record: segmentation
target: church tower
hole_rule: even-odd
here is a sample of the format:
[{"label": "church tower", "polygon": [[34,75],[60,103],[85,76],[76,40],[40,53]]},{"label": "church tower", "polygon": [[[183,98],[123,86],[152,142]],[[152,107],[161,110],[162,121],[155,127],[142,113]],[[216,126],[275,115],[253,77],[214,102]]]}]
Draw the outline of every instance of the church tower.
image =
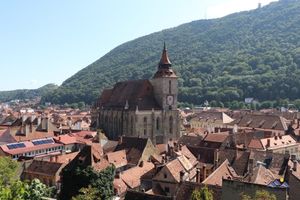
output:
[{"label": "church tower", "polygon": [[154,88],[154,94],[156,99],[159,104],[165,111],[170,110],[177,110],[177,106],[178,86],[178,78],[175,73],[172,69],[172,65],[169,59],[168,54],[165,43],[164,46],[159,64],[158,63],[158,68],[151,82]]}]

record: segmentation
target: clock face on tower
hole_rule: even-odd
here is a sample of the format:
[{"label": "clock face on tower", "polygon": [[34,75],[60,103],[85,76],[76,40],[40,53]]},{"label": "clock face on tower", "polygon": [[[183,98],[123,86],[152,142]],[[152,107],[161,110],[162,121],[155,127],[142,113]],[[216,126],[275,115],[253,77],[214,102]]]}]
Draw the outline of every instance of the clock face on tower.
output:
[{"label": "clock face on tower", "polygon": [[168,95],[166,99],[167,106],[168,105],[173,105],[174,101],[174,97],[172,95]]}]

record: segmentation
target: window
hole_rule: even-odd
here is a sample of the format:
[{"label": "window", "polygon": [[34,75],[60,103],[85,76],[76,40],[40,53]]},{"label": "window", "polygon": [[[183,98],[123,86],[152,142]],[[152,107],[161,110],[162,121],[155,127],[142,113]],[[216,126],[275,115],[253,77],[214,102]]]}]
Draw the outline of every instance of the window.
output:
[{"label": "window", "polygon": [[171,94],[171,80],[169,80],[169,94]]},{"label": "window", "polygon": [[144,136],[148,135],[147,134],[147,117],[145,117],[143,118],[144,126]]},{"label": "window", "polygon": [[132,115],[131,117],[131,135],[135,134],[134,133],[134,120]]},{"label": "window", "polygon": [[166,179],[167,178],[167,174],[165,172],[164,174],[164,178]]},{"label": "window", "polygon": [[169,187],[165,187],[165,192],[167,193],[171,192],[170,191]]},{"label": "window", "polygon": [[169,133],[172,134],[173,134],[173,118],[171,115],[169,118]]},{"label": "window", "polygon": [[156,122],[156,129],[159,130],[160,128],[160,121],[159,117],[157,117]]}]

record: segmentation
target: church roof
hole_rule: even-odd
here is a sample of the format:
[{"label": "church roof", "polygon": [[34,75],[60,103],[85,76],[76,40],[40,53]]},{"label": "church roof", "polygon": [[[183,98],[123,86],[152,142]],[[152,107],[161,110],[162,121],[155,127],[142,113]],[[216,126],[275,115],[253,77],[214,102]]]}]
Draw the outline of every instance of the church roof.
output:
[{"label": "church roof", "polygon": [[149,80],[133,80],[129,81],[120,82],[116,83],[113,89],[108,90],[104,90],[100,98],[100,106],[104,108],[126,109],[130,110],[134,110],[138,107],[139,110],[143,110],[160,109],[159,105],[156,101],[154,95],[153,87]]}]

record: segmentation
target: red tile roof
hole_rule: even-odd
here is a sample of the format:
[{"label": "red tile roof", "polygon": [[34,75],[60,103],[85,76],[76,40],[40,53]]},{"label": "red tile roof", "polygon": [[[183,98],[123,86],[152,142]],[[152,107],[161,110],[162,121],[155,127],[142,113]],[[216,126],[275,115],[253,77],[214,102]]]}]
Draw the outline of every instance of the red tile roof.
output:
[{"label": "red tile roof", "polygon": [[141,182],[141,180],[140,180],[142,176],[154,168],[154,164],[150,162],[143,162],[143,166],[138,166],[134,167],[122,172],[120,175],[121,179],[132,189],[137,187],[140,186]]},{"label": "red tile roof", "polygon": [[54,137],[54,140],[59,143],[61,143],[65,145],[78,143],[77,138],[73,136],[66,134],[64,135],[59,135],[61,136]]},{"label": "red tile roof", "polygon": [[126,157],[126,152],[125,150],[121,150],[119,151],[107,153],[108,162],[111,164],[114,164],[116,168],[119,168],[127,165],[128,163]]}]

